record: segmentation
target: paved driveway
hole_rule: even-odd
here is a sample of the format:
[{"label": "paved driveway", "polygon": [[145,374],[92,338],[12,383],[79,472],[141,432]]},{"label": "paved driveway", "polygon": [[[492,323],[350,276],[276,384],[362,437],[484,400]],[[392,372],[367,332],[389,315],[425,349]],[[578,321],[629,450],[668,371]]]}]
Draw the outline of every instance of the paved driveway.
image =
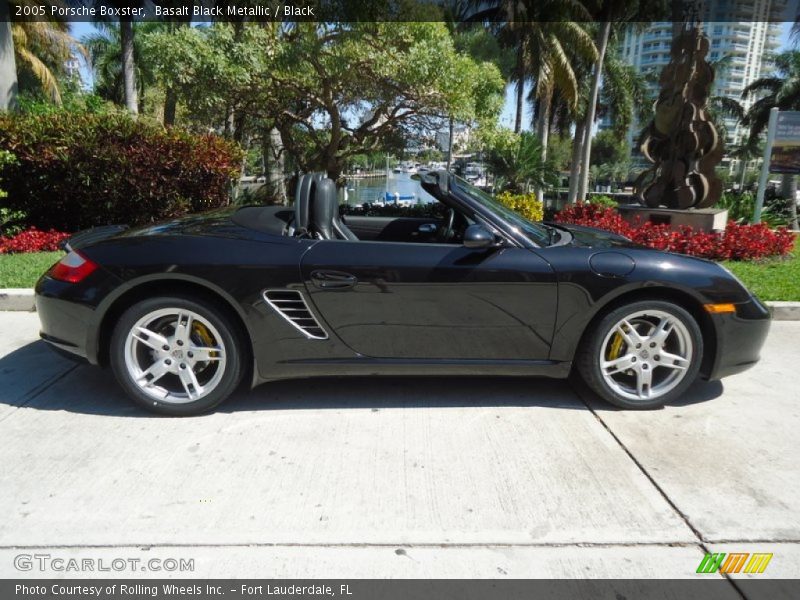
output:
[{"label": "paved driveway", "polygon": [[[269,384],[235,397],[213,415],[182,419],[153,417],[128,404],[109,373],[63,360],[38,341],[35,314],[0,312],[0,514],[0,577],[25,575],[14,568],[15,555],[48,553],[52,558],[131,559],[194,559],[194,571],[183,576],[375,577],[690,577],[706,551],[775,553],[765,576],[796,577],[800,572],[800,445],[800,322],[775,322],[759,367],[720,383],[700,383],[679,403],[657,412],[623,412],[602,404],[583,389],[561,381],[484,379],[328,379]],[[47,576],[81,576],[45,570]],[[163,571],[134,574],[163,577]]]}]

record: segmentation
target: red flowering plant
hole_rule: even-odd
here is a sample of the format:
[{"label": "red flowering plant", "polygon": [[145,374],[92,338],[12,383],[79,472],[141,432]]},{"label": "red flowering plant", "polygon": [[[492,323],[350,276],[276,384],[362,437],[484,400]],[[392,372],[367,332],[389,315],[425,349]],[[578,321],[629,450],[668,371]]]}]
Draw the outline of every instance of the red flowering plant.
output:
[{"label": "red flowering plant", "polygon": [[664,251],[680,253],[712,260],[751,260],[774,256],[784,256],[792,250],[796,235],[784,227],[773,230],[763,223],[755,224],[738,224],[731,221],[724,232],[707,232],[683,226],[674,231],[665,224],[654,224],[650,222],[629,224],[612,208],[583,203],[567,207],[555,216],[556,222],[599,228],[627,237],[637,244]]},{"label": "red flowering plant", "polygon": [[59,250],[59,244],[64,240],[70,236],[70,234],[53,230],[43,231],[32,227],[10,237],[0,237],[0,254],[21,253],[51,251]]}]

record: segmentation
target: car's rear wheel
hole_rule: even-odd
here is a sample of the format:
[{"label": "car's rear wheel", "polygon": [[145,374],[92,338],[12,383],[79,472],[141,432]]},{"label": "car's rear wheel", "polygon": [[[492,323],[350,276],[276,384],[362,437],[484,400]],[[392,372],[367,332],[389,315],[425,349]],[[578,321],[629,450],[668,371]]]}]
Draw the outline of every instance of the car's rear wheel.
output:
[{"label": "car's rear wheel", "polygon": [[585,345],[579,352],[577,368],[587,385],[603,399],[621,408],[644,409],[657,408],[681,396],[697,377],[703,354],[703,339],[699,326],[690,313],[680,306],[662,301],[649,300],[627,304],[609,312],[589,332]]},{"label": "car's rear wheel", "polygon": [[238,339],[236,329],[226,314],[210,303],[194,299],[178,297],[159,297],[145,300],[133,305],[124,312],[113,332],[110,350],[111,366],[118,381],[132,399],[144,408],[161,414],[185,416],[203,413],[217,406],[235,390],[243,374],[241,344]]}]

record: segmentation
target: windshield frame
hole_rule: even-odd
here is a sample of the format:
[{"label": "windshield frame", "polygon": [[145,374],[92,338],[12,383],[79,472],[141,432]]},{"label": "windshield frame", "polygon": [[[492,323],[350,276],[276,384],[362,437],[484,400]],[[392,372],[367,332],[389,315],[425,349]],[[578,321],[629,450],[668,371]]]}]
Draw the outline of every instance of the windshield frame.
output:
[{"label": "windshield frame", "polygon": [[554,242],[547,226],[541,223],[532,222],[501,203],[487,193],[452,173],[448,173],[448,187],[451,193],[477,207],[484,216],[491,215],[495,220],[501,222],[508,235],[512,236],[514,240],[533,247],[540,248],[551,246]]}]

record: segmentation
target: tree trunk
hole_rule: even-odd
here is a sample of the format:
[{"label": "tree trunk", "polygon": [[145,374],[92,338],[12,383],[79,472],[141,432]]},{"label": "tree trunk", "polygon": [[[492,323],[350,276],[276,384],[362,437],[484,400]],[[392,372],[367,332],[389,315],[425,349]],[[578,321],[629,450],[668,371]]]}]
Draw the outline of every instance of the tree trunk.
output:
[{"label": "tree trunk", "polygon": [[235,112],[233,107],[228,104],[225,110],[225,119],[223,129],[223,136],[227,138],[232,138],[235,126]]},{"label": "tree trunk", "polygon": [[136,75],[134,51],[134,35],[132,19],[129,17],[122,17],[120,20],[120,31],[122,50],[122,65],[124,85],[125,104],[129,112],[135,115],[139,113],[138,89],[136,79]]},{"label": "tree trunk", "polygon": [[581,159],[583,152],[585,122],[581,119],[576,124],[570,167],[570,174],[568,198],[568,203],[572,204],[576,202],[577,195],[581,173]]},{"label": "tree trunk", "polygon": [[287,196],[284,175],[285,167],[283,142],[280,133],[277,128],[273,127],[268,131],[264,131],[262,135],[262,150],[264,155],[266,187],[272,201],[276,204],[287,204]]},{"label": "tree trunk", "polygon": [[516,110],[514,132],[517,133],[521,132],[524,104],[524,86],[525,79],[524,64],[524,58],[522,42],[520,39],[517,54],[516,74],[517,78],[516,85]]},{"label": "tree trunk", "polygon": [[745,181],[747,168],[747,159],[741,157],[739,168],[739,193],[743,192],[744,188]]},{"label": "tree trunk", "polygon": [[0,111],[16,109],[17,101],[18,87],[14,48],[9,12],[9,3],[0,1]]},{"label": "tree trunk", "polygon": [[795,230],[799,229],[798,225],[797,208],[797,179],[796,175],[790,174],[785,174],[782,176],[781,189],[781,193],[786,198],[789,215],[789,227]]},{"label": "tree trunk", "polygon": [[584,137],[581,175],[577,195],[578,200],[585,199],[589,181],[589,169],[591,157],[591,147],[592,133],[596,112],[596,108],[602,76],[604,61],[612,24],[609,20],[601,25],[598,47],[598,58],[595,64],[591,91],[586,115]]},{"label": "tree trunk", "polygon": [[176,112],[178,99],[177,94],[172,87],[168,87],[165,92],[164,110],[163,119],[163,125],[167,127],[175,125]]},{"label": "tree trunk", "polygon": [[447,163],[446,167],[447,171],[450,171],[452,164],[453,141],[454,127],[454,123],[452,115],[449,120],[448,146],[447,157]]},{"label": "tree trunk", "polygon": [[[537,136],[542,146],[542,151],[541,158],[543,162],[547,160],[549,136],[551,105],[552,97],[550,93],[545,92],[545,96],[540,99],[536,126]],[[535,191],[538,200],[544,203],[544,186],[537,184]]]}]

